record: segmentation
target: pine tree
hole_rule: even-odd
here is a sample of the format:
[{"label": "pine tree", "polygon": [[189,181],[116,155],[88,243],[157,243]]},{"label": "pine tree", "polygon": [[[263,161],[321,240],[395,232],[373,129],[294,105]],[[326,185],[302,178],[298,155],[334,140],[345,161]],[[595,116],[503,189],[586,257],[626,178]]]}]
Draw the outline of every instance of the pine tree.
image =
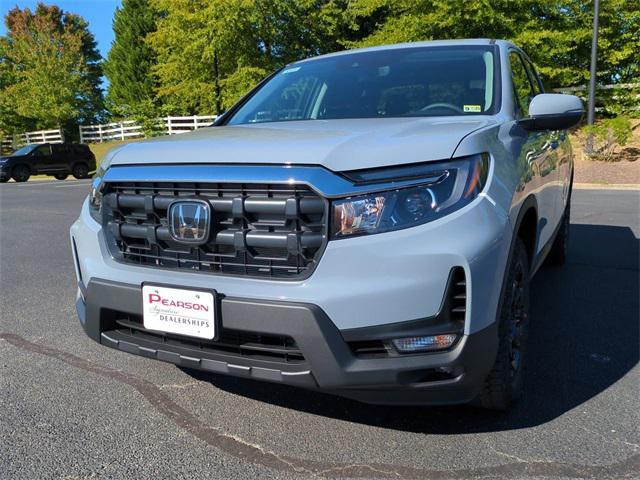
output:
[{"label": "pine tree", "polygon": [[113,27],[115,38],[103,67],[109,83],[107,98],[107,104],[110,111],[116,115],[126,117],[150,117],[154,115],[157,104],[154,98],[154,78],[151,72],[152,66],[157,62],[154,54],[145,42],[145,37],[156,30],[156,15],[149,5],[147,0],[124,0],[121,8],[117,9],[114,16]]}]

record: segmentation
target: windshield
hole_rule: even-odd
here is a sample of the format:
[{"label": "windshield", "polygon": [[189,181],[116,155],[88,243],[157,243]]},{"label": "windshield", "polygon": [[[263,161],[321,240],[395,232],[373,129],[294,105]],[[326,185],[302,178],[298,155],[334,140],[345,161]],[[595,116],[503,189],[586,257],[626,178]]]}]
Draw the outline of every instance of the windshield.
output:
[{"label": "windshield", "polygon": [[25,155],[29,153],[34,150],[37,146],[37,145],[33,144],[35,145],[27,145],[22,147],[11,154],[11,156],[16,156]]},{"label": "windshield", "polygon": [[279,72],[262,87],[233,114],[226,125],[302,120],[360,118],[458,116],[494,113],[494,97],[497,63],[494,46],[473,46],[418,47],[372,51],[335,56],[291,64]]}]

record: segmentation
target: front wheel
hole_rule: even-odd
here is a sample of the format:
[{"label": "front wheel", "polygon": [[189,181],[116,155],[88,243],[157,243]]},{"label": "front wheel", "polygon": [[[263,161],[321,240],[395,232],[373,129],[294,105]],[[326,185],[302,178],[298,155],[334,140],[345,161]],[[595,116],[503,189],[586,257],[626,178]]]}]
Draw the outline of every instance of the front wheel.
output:
[{"label": "front wheel", "polygon": [[529,322],[529,263],[527,251],[522,240],[517,238],[507,274],[506,283],[504,287],[501,309],[497,320],[499,323],[498,327],[499,343],[496,359],[493,367],[486,379],[478,399],[481,406],[494,410],[507,410],[511,404],[521,396],[523,391],[523,370],[526,357]]},{"label": "front wheel", "polygon": [[89,174],[89,170],[87,165],[83,163],[81,164],[76,164],[73,168],[72,175],[77,179],[83,179],[88,178]]},{"label": "front wheel", "polygon": [[13,169],[12,174],[12,178],[17,182],[27,182],[30,177],[30,171],[28,167],[24,165],[18,165]]}]

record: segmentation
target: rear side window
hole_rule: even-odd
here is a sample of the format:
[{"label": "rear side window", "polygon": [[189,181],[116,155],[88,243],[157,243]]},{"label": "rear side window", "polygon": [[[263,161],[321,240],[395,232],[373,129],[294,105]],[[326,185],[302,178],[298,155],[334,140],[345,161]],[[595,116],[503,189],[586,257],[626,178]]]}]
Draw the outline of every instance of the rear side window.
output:
[{"label": "rear side window", "polygon": [[530,80],[530,78],[526,70],[521,56],[515,52],[511,52],[509,56],[511,69],[512,80],[514,89],[514,93],[517,105],[519,116],[527,116],[530,102],[537,93],[534,89]]}]

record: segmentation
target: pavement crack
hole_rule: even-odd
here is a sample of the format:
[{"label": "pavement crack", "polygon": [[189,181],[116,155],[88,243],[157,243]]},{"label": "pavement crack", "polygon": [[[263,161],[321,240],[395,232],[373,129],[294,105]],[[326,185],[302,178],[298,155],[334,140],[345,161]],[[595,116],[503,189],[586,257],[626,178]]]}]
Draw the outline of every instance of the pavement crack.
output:
[{"label": "pavement crack", "polygon": [[169,384],[157,385],[157,387],[163,390],[170,389],[186,389],[190,387],[199,385],[203,382],[197,381],[187,383],[183,384]]},{"label": "pavement crack", "polygon": [[496,448],[490,445],[488,445],[489,449],[496,454],[513,460],[516,460],[517,462],[526,463],[539,462],[536,460],[532,460],[524,459],[515,455],[509,454],[496,449]]},{"label": "pavement crack", "polygon": [[333,467],[328,469],[317,472],[316,473],[317,476],[324,476],[341,472],[347,472],[350,470],[354,470],[361,471],[368,470],[375,474],[382,474],[385,478],[392,477],[401,478],[401,475],[397,472],[390,470],[384,470],[378,467],[369,464],[356,463]]},{"label": "pavement crack", "polygon": [[588,428],[581,425],[576,425],[582,430],[592,435],[594,435],[602,439],[605,443],[612,444],[622,444],[633,447],[634,452],[639,450],[640,446],[638,444],[615,438],[612,439],[607,437],[598,431],[592,430]]},{"label": "pavement crack", "polygon": [[265,455],[272,455],[280,459],[284,463],[288,465],[297,473],[303,473],[314,474],[314,472],[292,462],[285,456],[283,456],[271,450],[265,448],[260,445],[255,443],[249,442],[237,436],[232,434],[223,433],[221,434],[232,439],[247,446],[254,448],[258,450]]},{"label": "pavement crack", "polygon": [[608,478],[633,478],[640,469],[640,455],[636,454],[616,463],[604,465],[578,465],[565,463],[528,461],[516,456],[497,451],[495,453],[517,461],[494,466],[469,468],[453,470],[440,470],[405,466],[393,464],[345,463],[305,459],[279,454],[234,435],[228,434],[206,424],[173,400],[160,386],[138,376],[97,364],[65,351],[25,339],[17,334],[0,332],[0,338],[19,349],[56,359],[68,365],[129,386],[137,390],[156,411],[180,428],[216,449],[232,456],[267,468],[299,474],[303,473],[317,477],[370,478],[374,474],[377,478],[451,480],[485,477],[495,478],[550,477],[560,476],[597,479]]}]

